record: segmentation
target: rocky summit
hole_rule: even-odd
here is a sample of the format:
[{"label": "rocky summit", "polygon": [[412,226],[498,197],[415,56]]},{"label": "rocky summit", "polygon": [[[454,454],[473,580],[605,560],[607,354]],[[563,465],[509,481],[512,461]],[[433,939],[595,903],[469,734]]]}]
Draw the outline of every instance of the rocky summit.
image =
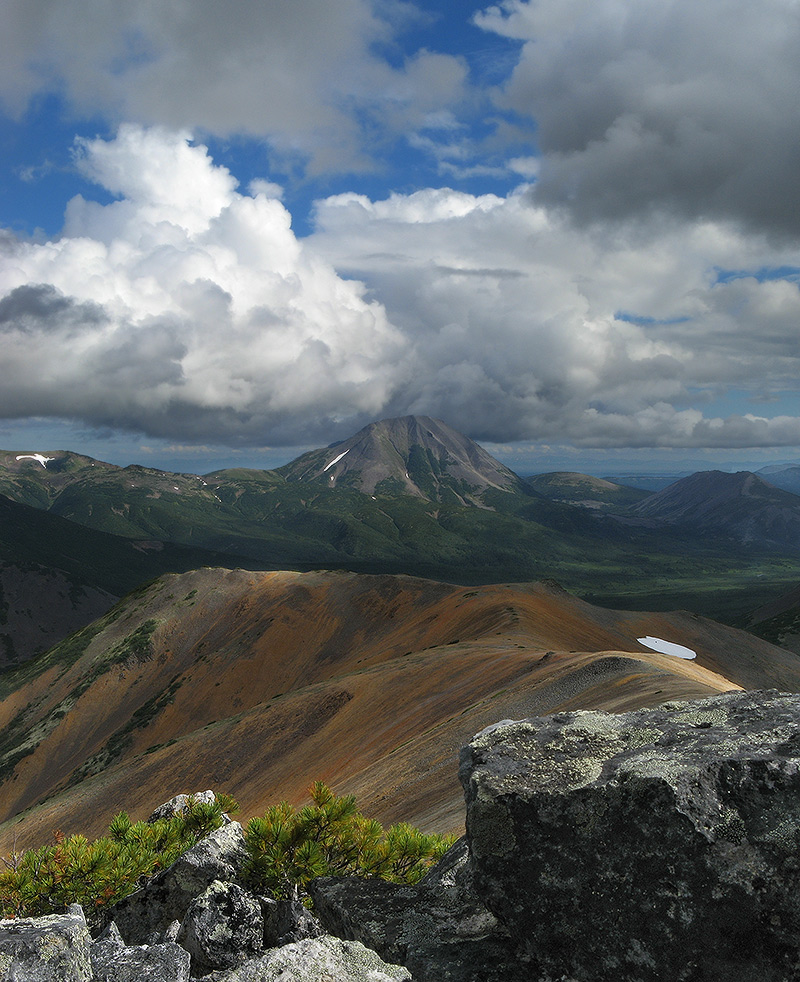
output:
[{"label": "rocky summit", "polygon": [[480,734],[462,754],[461,773],[467,799],[467,826],[476,888],[489,908],[518,941],[517,955],[533,979],[566,977],[577,982],[737,981],[744,982],[786,982],[800,977],[800,696],[774,693],[732,693],[692,703],[674,703],[615,716],[596,712],[575,712],[503,725]]},{"label": "rocky summit", "polygon": [[326,878],[312,882],[313,915],[294,898],[282,900],[252,893],[246,880],[244,842],[237,822],[224,825],[115,907],[90,932],[79,906],[59,915],[0,922],[0,982],[140,982],[278,982],[634,982],[797,982],[800,968],[800,696],[769,692],[737,692],[618,714],[579,711],[495,724],[477,735],[462,752],[460,773],[466,796],[467,834],[415,887],[364,879]]}]

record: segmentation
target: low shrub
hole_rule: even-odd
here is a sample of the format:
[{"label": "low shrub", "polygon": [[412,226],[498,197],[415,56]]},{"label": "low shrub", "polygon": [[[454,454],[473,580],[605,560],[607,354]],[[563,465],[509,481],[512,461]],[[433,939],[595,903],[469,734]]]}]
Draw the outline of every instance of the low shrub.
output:
[{"label": "low shrub", "polygon": [[[134,822],[122,811],[110,824],[108,834],[90,843],[82,834],[65,837],[57,832],[54,843],[3,859],[0,871],[0,914],[6,917],[35,916],[63,911],[72,903],[80,903],[90,921],[98,919],[101,911],[130,893],[223,823],[223,813],[235,813],[239,806],[231,796],[219,793],[212,804],[191,799],[183,812],[151,822]],[[244,876],[253,888],[281,899],[302,894],[308,881],[320,875],[369,876],[406,884],[417,882],[454,842],[454,836],[428,835],[403,822],[384,829],[380,823],[359,813],[354,796],[336,796],[325,784],[317,782],[310,790],[313,804],[298,810],[284,801],[246,824],[245,838],[250,857]]]},{"label": "low shrub", "polygon": [[297,810],[285,801],[269,809],[263,817],[251,819],[246,828],[246,839],[251,858],[246,873],[254,888],[268,891],[280,899],[302,890],[311,879],[324,875],[372,876],[394,882],[410,884],[417,882],[454,842],[454,837],[423,833],[407,823],[399,823],[385,830],[377,820],[365,818],[357,809],[354,795],[337,796],[324,784],[318,781],[310,790],[313,804]]},{"label": "low shrub", "polygon": [[3,859],[4,869],[0,869],[0,911],[5,917],[34,916],[62,911],[71,903],[81,903],[88,917],[132,892],[145,879],[170,865],[185,851],[222,824],[224,811],[237,810],[235,800],[220,794],[212,804],[190,799],[185,811],[150,823],[142,821],[132,823],[127,813],[121,811],[110,824],[108,835],[91,842],[82,835],[63,836],[60,832],[54,833],[54,843]]}]

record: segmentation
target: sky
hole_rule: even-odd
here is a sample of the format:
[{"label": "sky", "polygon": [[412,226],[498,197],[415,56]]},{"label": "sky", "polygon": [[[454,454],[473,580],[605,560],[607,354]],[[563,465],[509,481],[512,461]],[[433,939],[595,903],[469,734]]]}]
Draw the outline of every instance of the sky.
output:
[{"label": "sky", "polygon": [[434,415],[477,441],[522,474],[564,469],[598,473],[750,468],[800,459],[800,2],[785,0],[504,0],[494,5],[456,0],[115,0],[3,0],[0,26],[0,447],[21,451],[69,449],[105,460],[196,472],[229,465],[271,467],[348,436],[373,420],[409,414]]}]

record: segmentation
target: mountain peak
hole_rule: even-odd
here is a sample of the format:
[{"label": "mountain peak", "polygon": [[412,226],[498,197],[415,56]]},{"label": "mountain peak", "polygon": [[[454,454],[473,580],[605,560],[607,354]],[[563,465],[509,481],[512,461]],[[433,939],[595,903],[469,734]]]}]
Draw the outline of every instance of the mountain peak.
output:
[{"label": "mountain peak", "polygon": [[368,425],[348,439],[330,447],[308,452],[279,470],[288,481],[323,484],[328,487],[351,487],[364,493],[402,493],[437,501],[453,500],[461,503],[479,504],[482,494],[489,489],[512,491],[523,486],[519,478],[476,443],[441,421],[432,417],[413,415],[379,421]]}]

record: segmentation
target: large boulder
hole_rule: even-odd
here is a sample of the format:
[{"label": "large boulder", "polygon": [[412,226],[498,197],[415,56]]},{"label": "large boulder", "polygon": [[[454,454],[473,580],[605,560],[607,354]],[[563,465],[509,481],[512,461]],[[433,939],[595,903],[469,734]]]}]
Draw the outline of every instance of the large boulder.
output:
[{"label": "large boulder", "polygon": [[461,774],[467,802],[467,829],[476,887],[489,907],[520,942],[517,955],[529,978],[568,978],[577,982],[785,982],[800,978],[800,696],[771,693],[731,693],[691,703],[669,703],[657,708],[615,715],[598,712],[570,712],[503,725],[478,735],[462,753]]},{"label": "large boulder", "polygon": [[99,943],[92,946],[91,955],[94,982],[190,982],[190,957],[188,952],[174,943],[113,948]]},{"label": "large boulder", "polygon": [[240,967],[216,976],[217,982],[411,982],[411,976],[404,967],[384,963],[376,953],[357,942],[342,940],[325,935],[319,938],[307,939],[274,949],[260,958],[250,960]]},{"label": "large boulder", "polygon": [[206,974],[214,969],[231,968],[260,953],[264,946],[264,919],[259,901],[236,884],[214,881],[206,890],[192,901],[183,920],[177,939],[190,955],[192,972],[196,975]]},{"label": "large boulder", "polygon": [[241,879],[244,866],[249,858],[241,825],[235,821],[211,833],[178,858],[174,864],[151,880],[147,885],[120,901],[110,909],[109,916],[116,923],[121,935],[127,944],[142,944],[161,939],[174,920],[182,921],[192,901],[216,880],[235,883]]},{"label": "large boulder", "polygon": [[479,898],[474,888],[466,840],[461,838],[423,880],[411,887],[371,878],[319,878],[310,884],[315,912],[326,930],[339,937],[361,941],[387,961],[402,964],[410,970],[416,982],[511,982],[519,977],[514,944],[507,931]]},{"label": "large boulder", "polygon": [[79,905],[72,905],[66,914],[8,920],[0,920],[0,982],[88,982],[93,978],[89,952],[91,940],[82,909]]}]

